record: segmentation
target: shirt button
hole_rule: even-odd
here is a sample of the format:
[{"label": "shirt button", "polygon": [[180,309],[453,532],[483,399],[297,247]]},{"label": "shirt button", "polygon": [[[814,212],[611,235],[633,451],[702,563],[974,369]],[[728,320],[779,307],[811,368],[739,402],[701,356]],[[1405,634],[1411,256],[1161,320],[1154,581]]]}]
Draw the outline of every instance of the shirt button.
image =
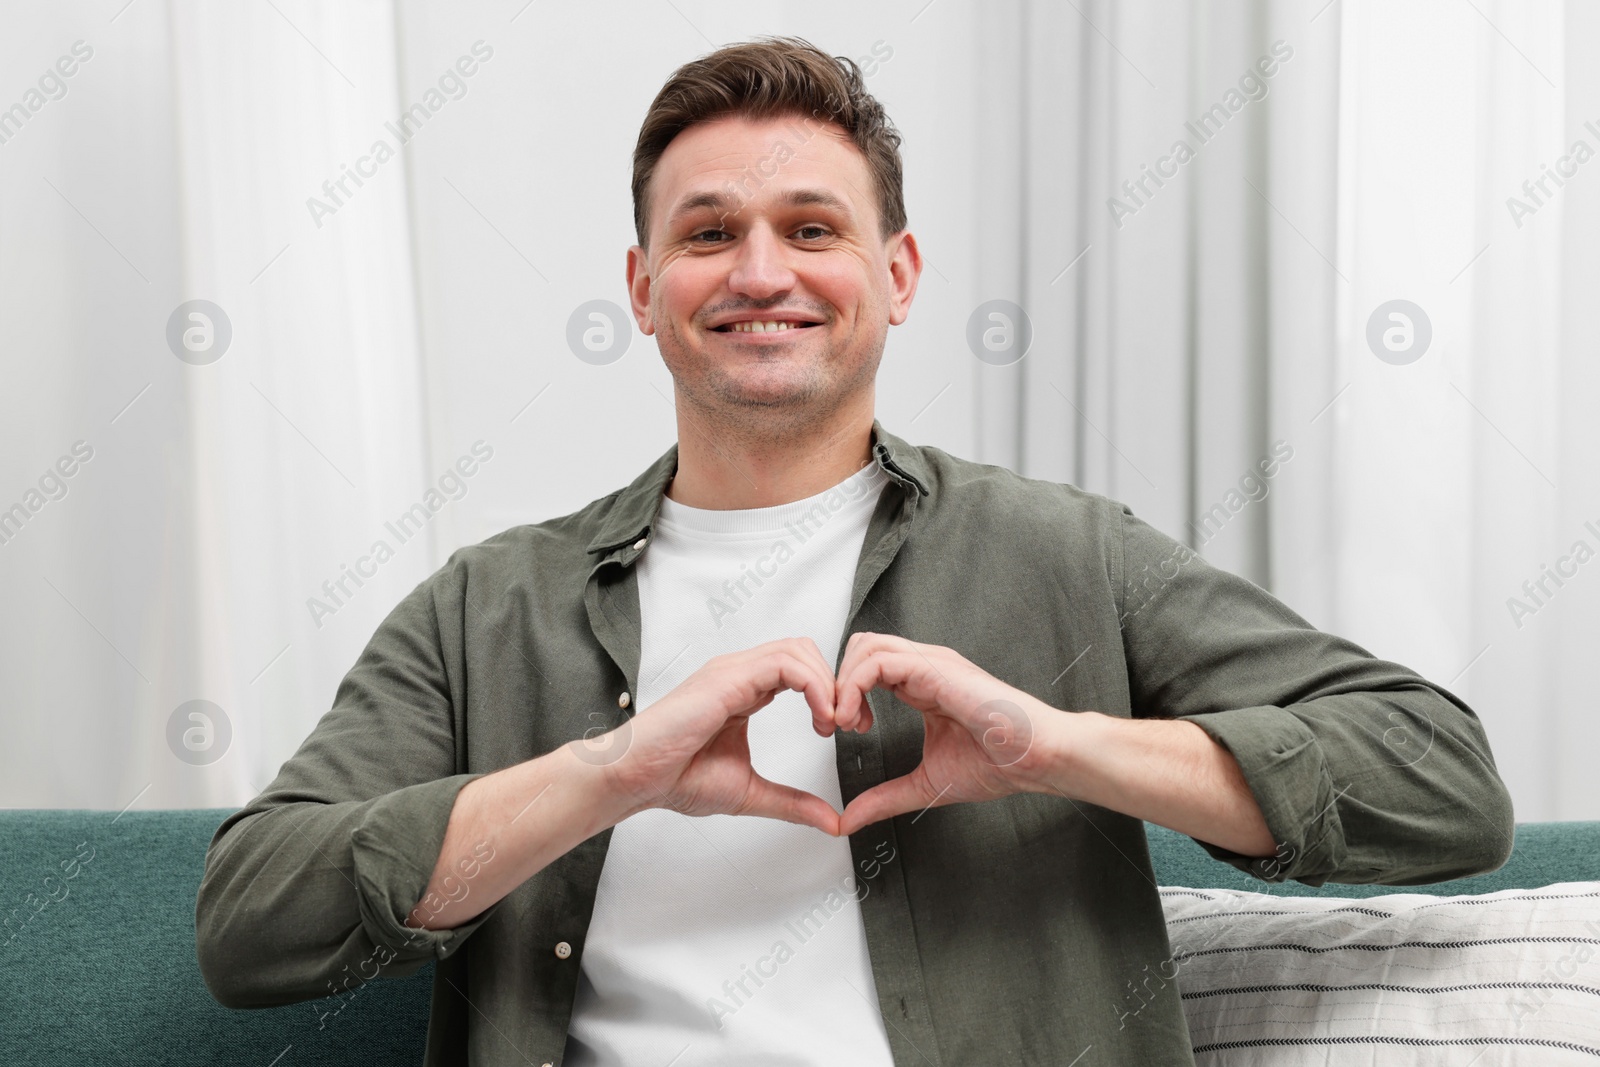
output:
[{"label": "shirt button", "polygon": [[644,548],[647,542],[647,538],[641,538],[633,544],[633,550],[640,550]]},{"label": "shirt button", "polygon": [[629,692],[623,691],[618,698],[618,704],[620,708],[627,708],[631,702],[631,698]]},{"label": "shirt button", "polygon": [[570,957],[572,951],[569,943],[562,941],[555,946],[555,953],[558,958],[565,959]]}]

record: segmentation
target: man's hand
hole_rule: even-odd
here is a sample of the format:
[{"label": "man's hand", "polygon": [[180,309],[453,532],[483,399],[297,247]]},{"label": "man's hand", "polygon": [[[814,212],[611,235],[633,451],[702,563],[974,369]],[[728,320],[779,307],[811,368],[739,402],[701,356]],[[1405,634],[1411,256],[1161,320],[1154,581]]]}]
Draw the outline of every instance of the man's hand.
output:
[{"label": "man's hand", "polygon": [[835,721],[839,729],[869,730],[874,716],[864,694],[880,686],[923,714],[925,730],[922,763],[909,774],[868,789],[850,802],[839,821],[838,833],[845,836],[869,824],[904,813],[947,804],[991,800],[1021,792],[1043,791],[1055,739],[1067,715],[999,680],[947,647],[913,642],[897,636],[862,632],[851,636],[838,676]]},{"label": "man's hand", "polygon": [[665,807],[693,817],[717,814],[753,815],[813,826],[832,835],[839,834],[839,812],[816,795],[762,778],[751,766],[748,738],[748,718],[785,690],[802,691],[811,709],[814,729],[823,738],[833,734],[835,679],[828,664],[811,638],[793,638],[769,642],[744,651],[715,656],[666,695],[617,728],[595,738],[575,741],[569,746],[580,759],[606,767],[613,789],[634,801],[634,810]]},{"label": "man's hand", "polygon": [[763,816],[815,827],[837,836],[839,813],[819,796],[763,779],[751,766],[747,734],[748,718],[785,689],[803,692],[817,733],[825,738],[834,732],[835,677],[814,642],[808,638],[776,641],[712,659],[665,696],[611,730],[584,737],[546,753],[468,782],[457,793],[433,875],[407,925],[430,930],[453,929],[475,918],[571,849],[639,811],[661,806],[689,815],[734,814]]},{"label": "man's hand", "polygon": [[864,791],[845,808],[837,831],[844,836],[881,819],[944,804],[990,800],[1022,792],[1047,793],[1125,813],[1250,857],[1276,856],[1270,830],[1234,756],[1192,721],[1124,718],[1093,711],[1062,712],[1002,682],[948,648],[881,634],[859,633],[851,638],[838,678],[835,723],[840,730],[870,727],[873,716],[864,694],[881,686],[924,715],[923,761],[909,774]]}]

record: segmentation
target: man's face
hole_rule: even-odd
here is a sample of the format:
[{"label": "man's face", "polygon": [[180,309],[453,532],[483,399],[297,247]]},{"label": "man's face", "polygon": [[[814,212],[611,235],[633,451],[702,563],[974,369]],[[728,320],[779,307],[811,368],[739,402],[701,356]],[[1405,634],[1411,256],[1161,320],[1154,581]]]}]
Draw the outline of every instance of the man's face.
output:
[{"label": "man's face", "polygon": [[[840,127],[792,117],[758,121],[733,116],[692,126],[674,139],[660,158],[649,185],[649,253],[637,246],[629,250],[627,274],[633,308],[642,332],[654,335],[682,400],[717,419],[737,424],[827,414],[852,399],[869,401],[888,326],[905,321],[921,265],[914,240],[907,231],[882,240],[873,182],[865,159]],[[768,323],[768,332],[753,332],[751,322]],[[773,320],[790,325],[771,332]]]}]

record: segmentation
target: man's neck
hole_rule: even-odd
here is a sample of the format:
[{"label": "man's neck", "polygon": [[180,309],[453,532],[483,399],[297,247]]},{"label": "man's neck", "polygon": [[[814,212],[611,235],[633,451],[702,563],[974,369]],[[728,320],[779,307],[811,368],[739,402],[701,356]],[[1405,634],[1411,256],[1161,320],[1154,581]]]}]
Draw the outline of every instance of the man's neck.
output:
[{"label": "man's neck", "polygon": [[749,509],[776,506],[816,495],[844,481],[870,461],[872,414],[870,405],[863,412],[852,412],[814,424],[804,432],[751,439],[705,430],[703,419],[679,417],[678,468],[665,494],[670,500],[692,507],[714,510]]}]

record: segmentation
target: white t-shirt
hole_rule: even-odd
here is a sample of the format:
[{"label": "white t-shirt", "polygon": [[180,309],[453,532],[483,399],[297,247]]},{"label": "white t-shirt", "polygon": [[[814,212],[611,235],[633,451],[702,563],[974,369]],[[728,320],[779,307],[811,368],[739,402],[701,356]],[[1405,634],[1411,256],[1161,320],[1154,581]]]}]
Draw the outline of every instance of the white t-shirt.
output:
[{"label": "white t-shirt", "polygon": [[[565,1061],[571,1067],[843,1064],[891,1067],[892,1060],[872,974],[848,839],[775,819],[721,815],[691,817],[657,807],[637,814],[614,826],[583,954]],[[640,714],[714,656],[786,637],[812,637],[831,668],[838,658],[853,580],[869,521],[888,476],[875,460],[841,483],[805,500],[754,510],[695,509],[664,497],[652,540],[637,563],[642,629],[637,705]],[[753,768],[772,781],[809,791],[842,810],[834,740],[816,735],[803,694],[786,690],[750,717],[748,733]]]}]

